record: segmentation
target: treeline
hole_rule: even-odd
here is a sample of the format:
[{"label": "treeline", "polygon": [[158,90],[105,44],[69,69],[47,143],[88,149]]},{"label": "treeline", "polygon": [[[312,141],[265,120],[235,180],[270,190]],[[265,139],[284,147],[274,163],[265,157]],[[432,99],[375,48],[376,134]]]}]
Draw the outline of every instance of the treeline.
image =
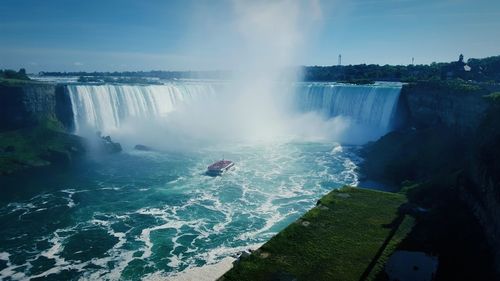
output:
[{"label": "treeline", "polygon": [[230,72],[226,71],[162,71],[157,70],[153,71],[140,71],[110,72],[40,72],[39,75],[44,76],[53,76],[62,77],[67,76],[90,77],[124,77],[147,78],[170,79],[220,79],[228,77]]},{"label": "treeline", "polygon": [[[480,82],[500,82],[500,56],[491,57],[480,59],[470,59],[465,62],[461,54],[458,60],[450,63],[434,63],[427,65],[385,65],[367,64],[339,66],[303,66],[304,81],[340,81],[363,84],[375,81],[399,81],[406,82],[428,80],[440,80],[461,79],[466,81],[470,80]],[[224,79],[231,76],[231,71],[140,71],[132,72],[128,71],[126,72],[41,72],[40,75],[45,76],[67,76],[90,77],[128,77],[170,79]]]},{"label": "treeline", "polygon": [[27,76],[26,71],[24,68],[22,68],[18,71],[6,69],[7,70],[0,70],[0,78],[7,79],[25,80],[29,80],[31,79]]},{"label": "treeline", "polygon": [[110,76],[79,76],[77,82],[84,83],[112,83],[135,84],[161,84],[158,80],[154,80],[155,78],[136,77]]},{"label": "treeline", "polygon": [[470,59],[465,63],[461,54],[459,60],[454,62],[446,63],[433,63],[429,65],[410,65],[406,66],[402,65],[384,65],[382,66],[373,64],[369,65],[364,64],[358,65],[336,66],[318,66],[304,67],[304,81],[355,81],[365,80],[380,81],[399,81],[406,82],[426,80],[438,80],[459,79],[476,81],[481,82],[500,82],[500,56],[490,57],[482,59]]}]

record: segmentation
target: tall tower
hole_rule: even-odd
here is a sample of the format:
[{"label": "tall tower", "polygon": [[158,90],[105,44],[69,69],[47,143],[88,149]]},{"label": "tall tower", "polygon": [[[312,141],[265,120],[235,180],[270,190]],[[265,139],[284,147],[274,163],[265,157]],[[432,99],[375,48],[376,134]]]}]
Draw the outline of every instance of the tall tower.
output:
[{"label": "tall tower", "polygon": [[338,59],[338,66],[341,66],[342,64],[342,58],[341,54],[339,54]]}]

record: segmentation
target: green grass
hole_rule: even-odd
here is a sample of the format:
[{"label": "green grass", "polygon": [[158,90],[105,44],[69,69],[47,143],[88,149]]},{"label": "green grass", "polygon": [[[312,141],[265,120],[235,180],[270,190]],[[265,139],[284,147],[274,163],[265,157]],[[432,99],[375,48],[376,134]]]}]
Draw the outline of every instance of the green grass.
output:
[{"label": "green grass", "polygon": [[59,160],[70,159],[73,154],[83,151],[82,138],[64,133],[60,123],[54,120],[48,119],[39,126],[0,133],[0,175],[5,174],[10,174],[23,169],[33,167],[46,166]]},{"label": "green grass", "polygon": [[[349,187],[331,192],[320,200],[321,204],[307,212],[303,217],[279,233],[249,257],[244,259],[224,275],[220,280],[291,280],[295,278],[299,280],[340,280],[345,281],[354,280],[358,281],[363,275],[369,281],[381,270],[387,257],[412,228],[414,219],[398,216],[398,207],[407,201],[403,194],[389,193]],[[398,227],[390,224],[399,218],[403,218]],[[389,236],[394,229],[393,237]],[[305,227],[304,222],[310,224]],[[367,271],[367,267],[374,270]],[[387,238],[388,244],[384,244]]]}]

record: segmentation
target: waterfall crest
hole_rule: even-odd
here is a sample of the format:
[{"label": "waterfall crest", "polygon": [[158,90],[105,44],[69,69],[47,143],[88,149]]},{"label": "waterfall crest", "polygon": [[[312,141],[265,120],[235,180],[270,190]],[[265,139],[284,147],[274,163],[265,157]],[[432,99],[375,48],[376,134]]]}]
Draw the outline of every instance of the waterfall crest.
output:
[{"label": "waterfall crest", "polygon": [[68,91],[71,99],[74,116],[75,130],[77,133],[84,127],[105,131],[120,128],[122,122],[130,118],[139,118],[149,120],[166,117],[171,112],[180,106],[185,106],[199,100],[213,97],[216,93],[216,89],[215,85],[208,83],[171,83],[162,85],[68,85]]},{"label": "waterfall crest", "polygon": [[318,112],[326,119],[339,116],[348,117],[356,123],[379,128],[383,130],[390,130],[391,122],[395,112],[401,88],[401,84],[397,83],[381,83],[373,85],[354,85],[331,83],[300,83],[297,87],[294,104],[297,110],[301,112]]},{"label": "waterfall crest", "polygon": [[[115,133],[131,119],[138,119],[134,126],[138,131],[150,121],[158,121],[162,124],[174,123],[174,130],[191,130],[202,136],[216,135],[225,132],[232,134],[237,131],[246,130],[245,123],[259,113],[260,108],[254,104],[226,102],[232,98],[237,97],[239,89],[229,86],[228,82],[177,81],[161,85],[67,85],[71,100],[76,133],[101,131],[105,133]],[[284,119],[280,126],[290,126],[291,134],[298,133],[313,135],[318,134],[340,142],[361,143],[378,138],[391,130],[391,125],[395,114],[401,87],[400,83],[377,83],[373,85],[353,85],[334,83],[309,83],[301,82],[294,85],[293,90],[289,91],[290,84],[285,85],[282,92],[275,95],[283,98],[275,99],[275,103],[284,103],[281,108],[293,107],[291,111],[273,117]],[[309,112],[315,115],[313,119],[292,120],[295,115],[307,116]],[[216,119],[220,112],[224,112],[232,117]],[[214,122],[203,122],[202,118],[209,118]],[[175,111],[183,114],[169,115]],[[244,114],[236,114],[239,110]]]}]

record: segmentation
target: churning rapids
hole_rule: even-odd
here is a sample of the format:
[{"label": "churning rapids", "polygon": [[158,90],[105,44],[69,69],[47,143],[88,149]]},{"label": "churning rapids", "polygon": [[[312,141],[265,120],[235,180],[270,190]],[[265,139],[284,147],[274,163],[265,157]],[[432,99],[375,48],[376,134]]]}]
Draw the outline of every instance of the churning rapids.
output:
[{"label": "churning rapids", "polygon": [[[125,145],[124,153],[90,158],[73,169],[56,173],[50,176],[34,175],[22,179],[14,178],[3,187],[4,198],[0,198],[0,279],[21,280],[40,277],[50,277],[57,280],[81,279],[98,280],[136,279],[165,277],[187,269],[214,263],[245,249],[257,247],[315,205],[316,200],[329,191],[346,184],[357,185],[356,166],[359,160],[354,146],[344,146],[333,140],[316,141],[292,139],[261,143],[226,142],[225,144],[209,143],[190,150],[135,151]],[[136,86],[130,85],[67,85],[75,117],[75,132],[80,133],[89,128],[111,134],[119,132],[130,117],[139,117],[143,120],[166,118],[180,106],[188,107],[196,101],[217,99],[218,93],[223,84],[200,82],[173,82],[165,85]],[[301,114],[316,111],[325,121],[339,117],[350,119],[351,125],[371,129],[371,137],[378,137],[390,129],[401,85],[383,84],[363,86],[317,83],[298,83],[295,88],[290,109]],[[223,156],[236,162],[235,168],[221,177],[212,178],[203,175],[207,165]]]}]

